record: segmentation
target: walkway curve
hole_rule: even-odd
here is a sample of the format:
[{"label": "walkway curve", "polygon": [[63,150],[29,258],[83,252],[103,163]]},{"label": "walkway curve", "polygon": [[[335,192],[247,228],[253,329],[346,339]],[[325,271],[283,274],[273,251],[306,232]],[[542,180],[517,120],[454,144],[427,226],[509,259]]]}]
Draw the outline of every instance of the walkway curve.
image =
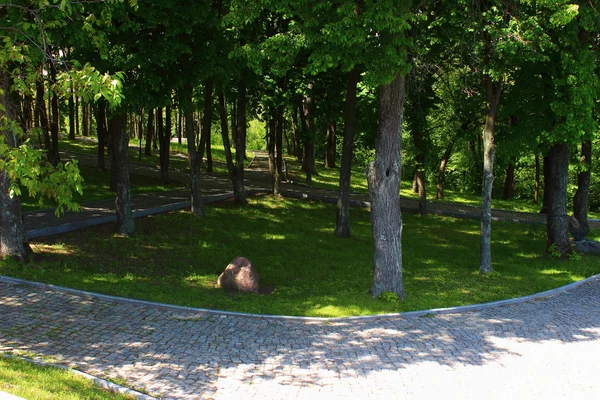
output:
[{"label": "walkway curve", "polygon": [[551,297],[476,311],[457,311],[449,314],[416,316],[404,315],[363,320],[314,321],[255,318],[124,302],[37,286],[0,283],[0,351],[23,350],[50,357],[61,363],[96,376],[124,379],[133,387],[167,399],[292,398],[308,399],[333,398],[420,398],[493,399],[517,398],[521,399],[558,398],[597,399],[600,395],[597,373],[600,368],[600,278],[596,278]]}]

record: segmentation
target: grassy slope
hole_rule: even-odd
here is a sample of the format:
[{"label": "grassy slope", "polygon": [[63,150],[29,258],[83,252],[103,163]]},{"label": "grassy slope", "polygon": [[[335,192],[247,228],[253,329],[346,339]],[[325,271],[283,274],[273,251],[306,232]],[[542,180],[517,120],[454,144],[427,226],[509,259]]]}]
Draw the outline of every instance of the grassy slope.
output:
[{"label": "grassy slope", "polygon": [[[493,254],[495,272],[488,276],[479,275],[479,226],[477,221],[435,217],[404,216],[403,252],[407,300],[400,304],[371,300],[368,294],[372,272],[372,246],[369,213],[365,210],[352,210],[352,239],[340,239],[333,236],[335,208],[325,204],[265,198],[252,200],[250,207],[239,209],[230,204],[222,204],[207,208],[207,217],[202,220],[181,212],[138,220],[138,234],[128,238],[111,235],[112,227],[95,228],[35,243],[36,261],[25,267],[11,261],[0,262],[0,274],[117,295],[191,306],[257,313],[320,316],[362,315],[444,307],[484,302],[526,295],[563,285],[600,272],[598,258],[584,256],[578,261],[558,261],[541,256],[544,250],[544,227],[507,223],[494,223]],[[254,262],[261,276],[262,284],[275,288],[274,294],[261,296],[229,296],[214,287],[218,275],[233,257],[244,255]],[[590,236],[600,239],[600,232],[596,231]]]},{"label": "grassy slope", "polygon": [[[95,168],[79,165],[81,173],[84,179],[83,190],[83,195],[76,195],[76,200],[81,203],[114,198],[115,194],[109,190],[110,176],[110,171],[100,172]],[[148,193],[178,189],[184,187],[181,183],[160,184],[157,179],[133,174],[131,174],[132,194]],[[24,211],[28,211],[45,208],[55,208],[56,206],[52,200],[46,199],[33,199],[25,194],[21,199]]]},{"label": "grassy slope", "polygon": [[91,382],[66,371],[50,367],[40,367],[20,360],[7,358],[0,355],[0,390],[9,393],[28,399],[42,400],[47,399],[75,400],[92,399],[117,399],[122,400],[131,399],[131,397],[106,392],[97,387]]}]

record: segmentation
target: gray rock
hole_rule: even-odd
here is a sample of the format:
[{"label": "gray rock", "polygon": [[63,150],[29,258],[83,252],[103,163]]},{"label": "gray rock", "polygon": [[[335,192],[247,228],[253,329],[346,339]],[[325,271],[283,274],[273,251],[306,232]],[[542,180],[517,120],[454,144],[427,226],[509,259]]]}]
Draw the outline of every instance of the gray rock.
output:
[{"label": "gray rock", "polygon": [[233,291],[243,293],[253,293],[257,294],[259,290],[259,276],[251,261],[243,257],[235,257],[218,278],[217,285],[228,291]]}]

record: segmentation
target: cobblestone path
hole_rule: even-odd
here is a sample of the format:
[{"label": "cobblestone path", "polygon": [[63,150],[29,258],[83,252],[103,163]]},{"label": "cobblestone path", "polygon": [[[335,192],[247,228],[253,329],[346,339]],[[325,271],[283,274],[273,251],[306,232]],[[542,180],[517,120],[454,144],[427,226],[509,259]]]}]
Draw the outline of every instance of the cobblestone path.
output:
[{"label": "cobblestone path", "polygon": [[109,300],[40,287],[0,283],[0,351],[20,350],[40,354],[96,376],[125,379],[129,385],[167,399],[336,399],[341,398],[384,399],[556,399],[600,399],[600,279],[558,295],[540,300],[476,311],[439,315],[385,317],[323,321],[235,316]]}]

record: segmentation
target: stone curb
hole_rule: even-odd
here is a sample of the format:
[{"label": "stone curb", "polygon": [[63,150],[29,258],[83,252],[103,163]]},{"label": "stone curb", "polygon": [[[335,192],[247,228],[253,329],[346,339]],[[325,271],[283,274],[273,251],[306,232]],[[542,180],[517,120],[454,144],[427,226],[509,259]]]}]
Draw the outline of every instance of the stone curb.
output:
[{"label": "stone curb", "polygon": [[451,314],[464,312],[479,311],[504,306],[518,304],[554,296],[593,281],[600,280],[600,273],[579,281],[563,286],[527,296],[472,305],[395,313],[361,316],[328,318],[324,317],[306,317],[263,314],[256,314],[216,310],[174,305],[142,300],[132,299],[102,294],[37,282],[30,281],[18,278],[7,277],[0,275],[0,283],[31,286],[80,295],[88,296],[116,302],[137,304],[147,306],[175,310],[182,310],[219,315],[223,318],[230,317],[242,317],[262,319],[299,321],[334,322],[365,320],[371,320],[395,318],[421,317],[431,315]]},{"label": "stone curb", "polygon": [[78,370],[67,367],[63,365],[45,362],[24,357],[21,357],[8,354],[4,354],[5,357],[20,360],[40,366],[45,367],[51,367],[71,372],[76,375],[93,382],[97,386],[102,389],[109,392],[131,396],[138,400],[157,400],[157,398],[153,397],[137,391],[91,375]]}]

